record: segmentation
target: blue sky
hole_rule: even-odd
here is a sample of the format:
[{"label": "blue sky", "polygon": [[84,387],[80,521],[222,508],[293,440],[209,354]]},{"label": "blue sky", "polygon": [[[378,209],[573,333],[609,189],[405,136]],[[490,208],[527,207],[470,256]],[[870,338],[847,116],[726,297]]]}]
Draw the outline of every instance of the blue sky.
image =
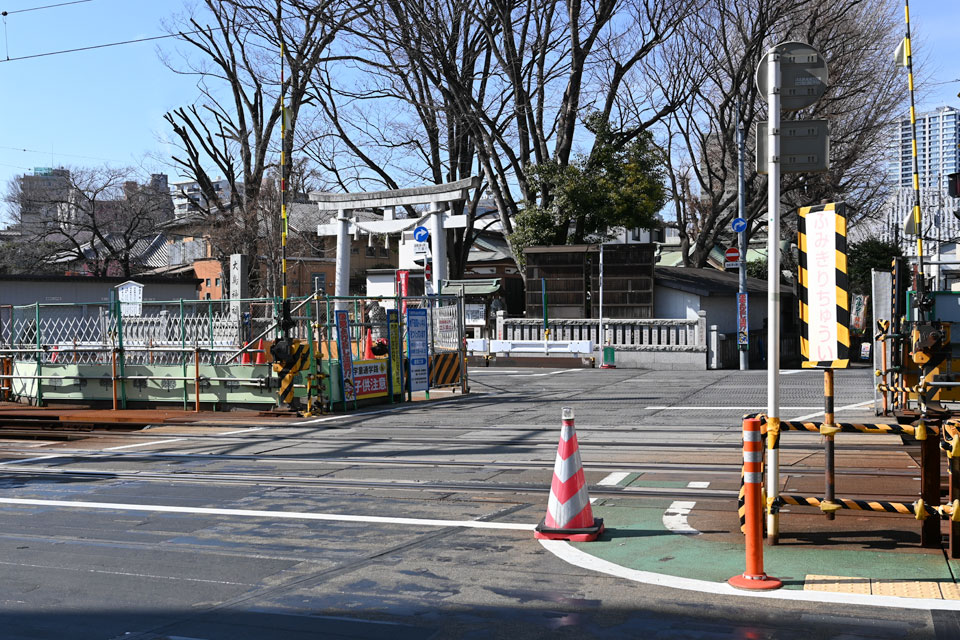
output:
[{"label": "blue sky", "polygon": [[[183,12],[184,0],[94,0],[86,3],[7,15],[0,43],[0,189],[5,192],[8,180],[35,167],[105,164],[143,166],[146,171],[163,171],[174,177],[174,169],[146,156],[169,156],[171,149],[162,142],[170,131],[162,117],[165,112],[197,100],[196,79],[172,73],[160,60],[157,49],[172,51],[177,47],[172,39],[32,59],[5,61],[10,58],[164,34],[163,23]],[[912,25],[915,30],[917,54],[926,57],[930,82],[960,79],[960,3],[956,0],[914,0],[911,4]],[[921,110],[946,104],[960,106],[960,82],[930,87],[920,106]],[[62,0],[0,0],[0,10],[9,12],[66,1]]]}]

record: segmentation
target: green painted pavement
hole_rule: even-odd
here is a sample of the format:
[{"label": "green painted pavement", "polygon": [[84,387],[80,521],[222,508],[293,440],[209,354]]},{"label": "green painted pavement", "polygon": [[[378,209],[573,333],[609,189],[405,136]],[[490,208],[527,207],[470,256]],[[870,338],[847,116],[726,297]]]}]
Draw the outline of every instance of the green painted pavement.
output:
[{"label": "green painted pavement", "polygon": [[[706,540],[702,536],[673,534],[663,526],[662,516],[670,501],[658,501],[659,504],[639,508],[599,502],[594,505],[594,516],[603,518],[606,530],[596,542],[571,544],[585,552],[628,568],[682,577],[722,582],[745,571],[745,551],[743,545]],[[796,548],[788,544],[774,547],[764,546],[764,563],[766,572],[783,580],[785,588],[802,589],[807,574],[905,580],[954,582],[953,575],[960,575],[960,563],[946,560],[942,553],[906,553],[884,551]]]}]

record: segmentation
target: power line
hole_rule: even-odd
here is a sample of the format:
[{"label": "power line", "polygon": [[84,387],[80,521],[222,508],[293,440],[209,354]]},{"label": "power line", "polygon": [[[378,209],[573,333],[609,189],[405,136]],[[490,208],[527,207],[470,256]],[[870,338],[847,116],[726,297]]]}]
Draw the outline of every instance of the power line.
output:
[{"label": "power line", "polygon": [[[70,49],[60,50],[10,58],[10,57],[0,61],[0,63],[38,58],[86,51],[144,42],[173,38],[201,33],[210,33],[221,29],[217,27],[208,27],[189,31],[162,35],[88,46]],[[235,26],[243,28],[272,22],[271,18],[237,25]]]},{"label": "power line", "polygon": [[64,2],[56,4],[22,9],[9,11],[4,11],[0,12],[0,16],[4,16],[27,12],[59,7],[90,2],[93,0],[72,0],[74,1]]},{"label": "power line", "polygon": [[48,151],[34,150],[20,147],[0,146],[0,149],[30,153],[49,155],[72,157],[110,162],[114,161],[109,159],[98,157],[75,154],[63,153]]}]

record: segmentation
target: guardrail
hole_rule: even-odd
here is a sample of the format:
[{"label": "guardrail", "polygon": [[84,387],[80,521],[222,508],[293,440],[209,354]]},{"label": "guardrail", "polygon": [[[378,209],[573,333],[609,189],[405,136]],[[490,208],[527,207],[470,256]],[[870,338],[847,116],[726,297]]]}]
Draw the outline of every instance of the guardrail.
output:
[{"label": "guardrail", "polygon": [[593,341],[589,340],[490,340],[490,353],[528,353],[549,355],[554,354],[569,354],[592,355],[595,349]]}]

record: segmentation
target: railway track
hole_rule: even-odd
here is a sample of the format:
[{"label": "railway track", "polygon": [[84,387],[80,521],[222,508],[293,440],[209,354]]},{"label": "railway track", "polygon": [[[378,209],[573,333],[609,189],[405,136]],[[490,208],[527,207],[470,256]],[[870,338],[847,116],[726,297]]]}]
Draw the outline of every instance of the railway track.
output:
[{"label": "railway track", "polygon": [[[20,430],[0,429],[0,439],[34,439],[72,441],[92,438],[137,439],[175,438],[181,441],[263,444],[267,443],[300,444],[427,444],[455,444],[476,443],[491,444],[490,440],[479,437],[449,436],[442,435],[413,437],[401,436],[360,436],[347,434],[330,437],[293,435],[247,434],[224,435],[177,432],[151,433],[147,431],[106,431],[54,429],[34,429]],[[685,450],[722,449],[739,451],[743,447],[739,441],[723,442],[688,442],[679,438],[668,441],[634,441],[599,439],[595,434],[606,431],[583,429],[578,430],[580,442],[589,447],[643,448]],[[555,432],[541,429],[527,429],[526,433],[542,435],[549,439],[531,439],[514,436],[508,439],[499,437],[496,442],[497,447],[556,447]],[[889,443],[842,444],[842,452],[890,452],[905,451],[905,445]],[[812,443],[790,442],[783,448],[795,453],[811,453],[822,451],[822,447],[811,434]],[[706,432],[702,431],[687,431],[688,434],[739,435],[739,430]],[[474,433],[486,431],[480,427],[469,429]],[[678,435],[685,433],[677,430],[669,432]],[[449,428],[462,433],[464,428]],[[489,429],[493,434],[503,429]]]},{"label": "railway track", "polygon": [[[522,462],[431,460],[389,457],[349,456],[330,456],[322,454],[301,455],[143,452],[115,451],[96,451],[73,449],[49,449],[44,453],[63,459],[88,460],[141,460],[170,461],[191,460],[237,462],[258,462],[266,464],[295,464],[346,465],[352,467],[397,467],[462,468],[492,470],[537,470],[554,468],[554,461],[526,461]],[[644,473],[682,472],[694,474],[715,473],[739,474],[742,468],[740,463],[721,464],[715,463],[638,463],[620,462],[613,464],[593,463],[588,460],[585,464],[585,470],[612,473],[621,472]],[[837,475],[862,476],[914,477],[919,471],[910,469],[900,470],[888,469],[883,471],[850,468],[836,470]],[[823,467],[809,466],[791,466],[788,471],[793,475],[822,475]],[[1,448],[0,452],[36,456],[38,450],[34,448]],[[0,462],[0,469],[7,468],[18,459]]]}]

